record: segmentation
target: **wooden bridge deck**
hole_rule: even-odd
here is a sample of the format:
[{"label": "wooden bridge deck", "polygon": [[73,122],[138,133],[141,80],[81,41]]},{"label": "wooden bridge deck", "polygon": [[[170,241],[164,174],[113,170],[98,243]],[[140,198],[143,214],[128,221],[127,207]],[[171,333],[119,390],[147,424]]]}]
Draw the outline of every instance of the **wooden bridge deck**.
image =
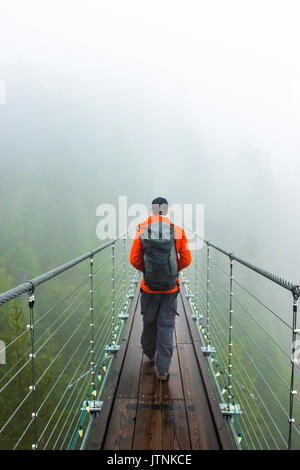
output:
[{"label": "wooden bridge deck", "polygon": [[156,377],[155,366],[143,355],[140,343],[142,327],[142,317],[140,311],[139,292],[137,292],[133,302],[133,307],[114,366],[102,410],[92,437],[90,449],[129,450],[181,450],[232,449],[233,445],[227,431],[209,375],[206,362],[201,349],[200,338],[190,314],[188,304],[181,294],[178,299],[178,313],[175,330],[175,346],[170,371],[170,379],[166,382],[159,382]]}]

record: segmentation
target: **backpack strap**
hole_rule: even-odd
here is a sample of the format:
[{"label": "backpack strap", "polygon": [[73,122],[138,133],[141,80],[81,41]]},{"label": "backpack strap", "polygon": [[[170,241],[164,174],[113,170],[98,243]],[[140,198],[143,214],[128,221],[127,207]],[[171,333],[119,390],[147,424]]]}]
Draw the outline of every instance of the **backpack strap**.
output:
[{"label": "backpack strap", "polygon": [[159,220],[159,239],[162,239],[162,220]]}]

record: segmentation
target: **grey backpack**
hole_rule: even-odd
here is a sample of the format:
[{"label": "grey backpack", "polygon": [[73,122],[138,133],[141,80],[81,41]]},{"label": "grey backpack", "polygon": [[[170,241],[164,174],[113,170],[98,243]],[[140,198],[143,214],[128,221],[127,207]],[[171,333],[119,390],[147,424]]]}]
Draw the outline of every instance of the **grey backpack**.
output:
[{"label": "grey backpack", "polygon": [[176,243],[174,225],[162,221],[158,221],[148,225],[148,226],[140,236],[141,241],[144,249],[144,263],[145,267],[144,278],[146,286],[150,289],[154,291],[170,290],[174,288],[178,282],[178,273]]}]

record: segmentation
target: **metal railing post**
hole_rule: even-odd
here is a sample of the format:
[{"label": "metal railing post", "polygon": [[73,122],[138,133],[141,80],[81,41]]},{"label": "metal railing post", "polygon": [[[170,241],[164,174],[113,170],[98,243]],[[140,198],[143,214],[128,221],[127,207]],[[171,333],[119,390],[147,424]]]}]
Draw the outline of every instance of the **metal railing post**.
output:
[{"label": "metal railing post", "polygon": [[125,303],[126,293],[126,240],[124,237],[123,242],[123,300]]},{"label": "metal railing post", "polygon": [[113,243],[112,246],[112,256],[111,254],[112,262],[112,330],[113,330],[115,322],[115,243]]},{"label": "metal railing post", "polygon": [[232,402],[232,331],[233,327],[232,323],[233,305],[233,278],[234,280],[233,273],[233,259],[231,255],[229,255],[230,261],[230,277],[229,288],[230,292],[229,293],[230,297],[229,306],[229,331],[228,354],[228,410],[232,409],[231,408]]},{"label": "metal railing post", "polygon": [[210,248],[208,242],[207,245],[207,281],[206,302],[206,327],[207,343],[209,349],[211,345],[210,334],[209,322],[210,320]]},{"label": "metal railing post", "polygon": [[196,236],[196,250],[195,267],[194,285],[195,293],[195,297],[197,305],[197,310],[198,308],[198,239]]},{"label": "metal railing post", "polygon": [[38,439],[37,416],[37,410],[36,387],[36,383],[35,362],[35,358],[36,358],[35,354],[34,319],[34,307],[35,299],[34,292],[35,288],[33,284],[31,288],[28,292],[29,296],[28,299],[28,303],[30,311],[30,322],[29,326],[31,339],[31,351],[29,355],[31,359],[31,372],[32,382],[29,389],[32,393],[33,401],[33,408],[32,415],[34,426],[34,442],[31,449],[36,450],[38,446]]},{"label": "metal railing post", "polygon": [[95,396],[95,352],[94,348],[95,348],[94,342],[95,344],[94,331],[94,305],[93,298],[94,300],[93,293],[94,295],[93,284],[93,276],[94,278],[93,269],[93,260],[94,262],[93,255],[92,255],[90,259],[90,275],[89,273],[90,281],[90,318],[91,336],[90,345],[91,343],[91,348],[90,352],[91,356],[91,362],[90,362],[92,369],[91,373],[92,375],[92,379],[91,383],[93,390],[92,394]]},{"label": "metal railing post", "polygon": [[293,426],[295,423],[295,418],[293,417],[294,397],[298,393],[294,388],[295,362],[297,364],[296,349],[296,339],[299,332],[297,328],[297,312],[298,306],[297,306],[299,295],[296,291],[297,286],[293,286],[292,292],[293,294],[293,308],[292,331],[292,347],[291,370],[290,395],[289,423],[288,446],[288,450],[292,450],[292,436]]}]

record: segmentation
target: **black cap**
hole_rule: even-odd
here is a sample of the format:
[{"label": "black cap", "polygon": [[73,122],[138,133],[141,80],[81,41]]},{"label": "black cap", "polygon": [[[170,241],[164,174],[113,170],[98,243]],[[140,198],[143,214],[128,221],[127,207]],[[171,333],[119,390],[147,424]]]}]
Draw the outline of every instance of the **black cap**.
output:
[{"label": "black cap", "polygon": [[156,197],[158,198],[153,199],[152,203],[152,207],[153,213],[157,215],[161,213],[163,215],[165,215],[167,213],[168,209],[168,202],[165,198],[161,197]]}]

